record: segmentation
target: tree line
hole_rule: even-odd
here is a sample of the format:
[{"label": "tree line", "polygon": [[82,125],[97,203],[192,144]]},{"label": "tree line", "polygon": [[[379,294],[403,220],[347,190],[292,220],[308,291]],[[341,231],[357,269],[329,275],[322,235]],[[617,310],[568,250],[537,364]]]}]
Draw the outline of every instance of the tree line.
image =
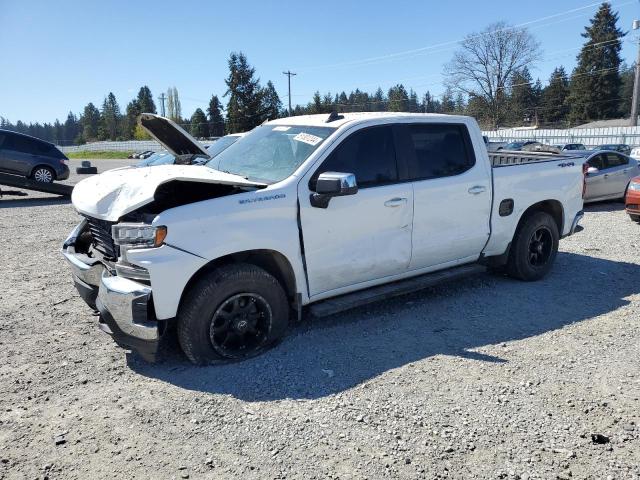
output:
[{"label": "tree line", "polygon": [[[268,81],[264,87],[243,53],[231,53],[228,62],[229,73],[225,81],[227,89],[223,96],[227,100],[226,107],[217,95],[212,95],[205,110],[198,107],[190,117],[183,117],[178,91],[174,86],[168,89],[165,96],[166,115],[198,138],[215,137],[230,133],[247,131],[267,120],[289,115],[363,111],[385,111],[463,114],[475,117],[484,128],[533,125],[563,128],[597,120],[625,117],[629,115],[633,89],[634,67],[625,65],[620,56],[622,39],[627,34],[617,27],[619,17],[608,2],[603,2],[582,35],[585,39],[577,59],[577,65],[569,75],[563,66],[556,67],[544,87],[540,79],[534,81],[531,70],[540,59],[539,44],[527,30],[499,22],[491,25],[481,32],[468,35],[445,67],[445,92],[437,96],[428,91],[421,95],[399,83],[385,91],[381,87],[371,93],[357,88],[349,93],[316,93],[307,105],[298,105],[290,112],[284,108],[272,82]],[[26,124],[20,121],[14,124],[0,116],[0,127],[25,133],[59,144],[80,143],[102,140],[124,140],[149,138],[135,121],[140,113],[157,113],[157,105],[148,86],[143,86],[122,112],[114,94],[110,91],[99,108],[89,102],[78,116],[71,111],[64,122]]]}]

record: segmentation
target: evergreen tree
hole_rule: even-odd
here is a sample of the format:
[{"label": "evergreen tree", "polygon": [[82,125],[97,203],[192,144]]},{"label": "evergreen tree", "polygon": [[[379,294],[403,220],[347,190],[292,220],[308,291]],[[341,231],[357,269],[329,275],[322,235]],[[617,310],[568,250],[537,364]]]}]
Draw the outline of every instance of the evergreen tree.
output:
[{"label": "evergreen tree", "polygon": [[197,108],[191,118],[190,124],[190,131],[193,136],[197,138],[205,138],[209,136],[209,125],[206,117],[203,111],[199,108]]},{"label": "evergreen tree", "polygon": [[386,98],[382,89],[379,86],[378,88],[371,98],[372,101],[371,108],[372,111],[386,111]]},{"label": "evergreen tree", "polygon": [[[70,111],[64,124],[64,136],[67,142],[76,142],[80,140],[79,137],[81,133],[80,125],[78,121],[76,116]],[[36,131],[34,136],[40,136],[44,133],[41,131]]]},{"label": "evergreen tree", "polygon": [[98,137],[98,132],[100,124],[100,112],[91,102],[85,106],[81,119],[82,132],[82,136],[85,141],[95,141]]},{"label": "evergreen tree", "polygon": [[[136,98],[127,104],[123,128],[124,139],[130,139],[134,138],[134,136],[137,124],[137,118],[143,111],[140,104]],[[150,112],[143,112],[146,113],[152,113]]]},{"label": "evergreen tree", "polygon": [[510,96],[508,102],[509,110],[508,119],[516,126],[531,124],[534,118],[535,102],[535,98],[531,75],[527,67],[519,71],[512,76],[510,83]]},{"label": "evergreen tree", "polygon": [[447,87],[441,98],[441,113],[450,114],[454,113],[456,109],[455,101],[452,88],[451,87]]},{"label": "evergreen tree", "polygon": [[427,91],[423,97],[422,104],[422,111],[425,113],[439,113],[441,110],[441,106],[440,101],[436,98],[428,91]]},{"label": "evergreen tree", "polygon": [[407,92],[405,88],[402,84],[398,84],[395,86],[390,88],[388,92],[388,111],[402,112],[406,112],[408,109],[409,101],[409,97]]},{"label": "evergreen tree", "polygon": [[138,93],[136,101],[141,113],[156,113],[156,107],[153,98],[152,94],[148,86],[144,85],[146,86],[141,87]]},{"label": "evergreen tree", "polygon": [[111,91],[103,102],[101,113],[99,132],[99,138],[102,140],[115,140],[118,138],[119,130],[119,126],[121,119],[121,112],[115,96]]},{"label": "evergreen tree", "polygon": [[410,89],[408,103],[408,111],[414,113],[419,112],[420,108],[417,93],[412,89]]},{"label": "evergreen tree", "polygon": [[322,98],[319,92],[320,91],[316,91],[313,96],[312,100],[308,105],[307,110],[309,114],[318,114],[323,112]]},{"label": "evergreen tree", "polygon": [[570,120],[574,123],[582,123],[594,120],[615,118],[619,116],[619,105],[617,101],[621,86],[621,81],[619,69],[621,62],[620,56],[621,40],[626,34],[617,27],[618,14],[613,12],[610,3],[604,2],[590,22],[582,36],[587,39],[577,59],[578,64],[573,73],[571,79],[569,100],[570,110]]},{"label": "evergreen tree", "polygon": [[[57,145],[66,145],[66,140],[64,136],[64,125],[57,119],[56,119],[53,126],[53,142]],[[1,123],[0,124],[0,128],[4,128]]]},{"label": "evergreen tree", "polygon": [[263,113],[263,120],[272,120],[277,118],[281,115],[282,107],[282,103],[278,95],[272,82],[268,81],[261,93],[262,101],[261,109]]},{"label": "evergreen tree", "polygon": [[631,102],[633,94],[634,82],[635,66],[628,67],[625,63],[621,68],[621,85],[619,97],[620,99],[619,110],[622,117],[629,117],[631,113]]},{"label": "evergreen tree", "polygon": [[262,104],[262,90],[260,86],[259,79],[254,77],[255,69],[249,65],[246,56],[242,53],[233,52],[228,60],[229,76],[225,81],[228,89],[225,94],[229,99],[226,110],[227,114],[227,130],[231,133],[248,131],[262,122],[263,114],[261,110]]},{"label": "evergreen tree", "polygon": [[563,66],[557,68],[552,72],[547,87],[543,89],[540,112],[541,116],[545,123],[556,124],[566,122],[569,111],[568,99],[569,91],[569,81]]},{"label": "evergreen tree", "polygon": [[216,137],[220,137],[224,135],[225,128],[224,119],[222,113],[223,108],[221,103],[216,95],[212,95],[207,109],[207,113],[209,124],[209,131],[211,136]]},{"label": "evergreen tree", "polygon": [[322,102],[322,107],[324,112],[328,112],[329,113],[335,110],[336,110],[331,93],[329,92],[323,97]]}]

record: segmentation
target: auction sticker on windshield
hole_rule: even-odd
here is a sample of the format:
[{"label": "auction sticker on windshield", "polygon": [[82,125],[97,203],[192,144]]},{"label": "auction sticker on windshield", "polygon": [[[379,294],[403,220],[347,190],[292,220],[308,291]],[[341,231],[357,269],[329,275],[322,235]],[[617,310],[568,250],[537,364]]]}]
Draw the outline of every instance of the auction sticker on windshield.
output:
[{"label": "auction sticker on windshield", "polygon": [[314,135],[302,132],[293,137],[294,141],[295,140],[306,143],[310,145],[315,146],[323,140],[319,137]]}]

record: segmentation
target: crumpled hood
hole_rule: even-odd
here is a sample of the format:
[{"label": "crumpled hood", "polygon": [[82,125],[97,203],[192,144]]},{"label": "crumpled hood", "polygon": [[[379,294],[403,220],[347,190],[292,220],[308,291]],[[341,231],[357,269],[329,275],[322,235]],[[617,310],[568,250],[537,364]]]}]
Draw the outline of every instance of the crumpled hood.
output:
[{"label": "crumpled hood", "polygon": [[177,180],[226,185],[264,187],[264,184],[249,181],[240,176],[224,173],[205,166],[179,165],[165,165],[130,169],[116,169],[84,179],[75,186],[72,193],[72,202],[77,211],[88,216],[108,221],[116,221],[122,216],[152,202],[157,188],[167,182]]}]

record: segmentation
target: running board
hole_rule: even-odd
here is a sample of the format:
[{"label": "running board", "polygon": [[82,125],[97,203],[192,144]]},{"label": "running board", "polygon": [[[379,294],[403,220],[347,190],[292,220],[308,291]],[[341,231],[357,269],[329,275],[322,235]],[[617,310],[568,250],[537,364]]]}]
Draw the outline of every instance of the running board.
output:
[{"label": "running board", "polygon": [[450,281],[459,279],[478,274],[486,271],[486,267],[476,264],[471,264],[452,268],[386,284],[347,294],[315,303],[309,307],[309,311],[316,317],[324,317],[347,310],[421,290],[427,288]]}]

